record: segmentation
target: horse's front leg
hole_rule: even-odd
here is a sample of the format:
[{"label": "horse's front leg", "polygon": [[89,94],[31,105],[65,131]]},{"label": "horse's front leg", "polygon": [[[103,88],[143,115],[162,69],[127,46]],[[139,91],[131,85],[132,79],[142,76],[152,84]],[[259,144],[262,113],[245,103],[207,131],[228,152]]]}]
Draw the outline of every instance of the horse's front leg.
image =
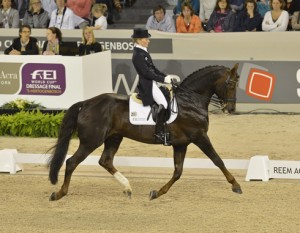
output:
[{"label": "horse's front leg", "polygon": [[173,184],[181,177],[183,170],[183,166],[187,148],[187,146],[173,146],[174,154],[173,153],[174,163],[174,170],[173,175],[169,182],[162,187],[159,191],[153,190],[150,192],[149,199],[152,200],[157,198],[164,194],[166,194]]},{"label": "horse's front leg", "polygon": [[233,176],[227,169],[224,163],[220,157],[214,149],[207,135],[206,134],[199,137],[198,136],[198,140],[193,143],[198,146],[212,161],[223,173],[229,183],[232,184],[232,191],[239,194],[242,194],[242,190],[240,186]]},{"label": "horse's front leg", "polygon": [[104,168],[112,175],[114,176],[116,180],[124,186],[124,188],[123,193],[129,197],[130,199],[131,197],[132,190],[128,180],[125,176],[114,167],[113,162],[114,156],[116,153],[122,141],[123,137],[122,137],[118,135],[114,135],[106,139],[104,143],[104,150],[99,161],[99,164]]}]

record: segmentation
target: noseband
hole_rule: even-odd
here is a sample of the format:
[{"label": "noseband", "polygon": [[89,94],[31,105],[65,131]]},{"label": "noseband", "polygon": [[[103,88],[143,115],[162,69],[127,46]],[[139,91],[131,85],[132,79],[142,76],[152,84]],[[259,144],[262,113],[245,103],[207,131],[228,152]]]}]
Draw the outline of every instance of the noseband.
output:
[{"label": "noseband", "polygon": [[[225,82],[227,91],[226,94],[227,94],[229,90],[234,90],[236,87],[238,82],[238,78],[237,80],[232,80],[230,75],[229,75],[226,80]],[[228,98],[224,99],[225,105],[229,102],[231,102],[235,103],[236,101],[236,97],[232,98]]]}]

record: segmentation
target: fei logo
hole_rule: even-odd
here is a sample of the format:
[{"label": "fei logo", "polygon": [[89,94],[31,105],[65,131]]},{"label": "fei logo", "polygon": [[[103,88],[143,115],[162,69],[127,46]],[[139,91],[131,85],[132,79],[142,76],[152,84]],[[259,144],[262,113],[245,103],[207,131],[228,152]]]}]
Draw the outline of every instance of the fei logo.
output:
[{"label": "fei logo", "polygon": [[276,80],[276,78],[274,74],[269,73],[267,69],[263,67],[249,63],[244,63],[242,68],[239,86],[241,89],[245,90],[246,94],[251,97],[266,101],[270,101],[272,98]]},{"label": "fei logo", "polygon": [[27,95],[52,95],[56,96],[61,95],[65,92],[66,86],[66,78],[65,69],[64,65],[60,64],[28,63],[23,66],[21,73],[22,75],[22,88],[20,94]]}]

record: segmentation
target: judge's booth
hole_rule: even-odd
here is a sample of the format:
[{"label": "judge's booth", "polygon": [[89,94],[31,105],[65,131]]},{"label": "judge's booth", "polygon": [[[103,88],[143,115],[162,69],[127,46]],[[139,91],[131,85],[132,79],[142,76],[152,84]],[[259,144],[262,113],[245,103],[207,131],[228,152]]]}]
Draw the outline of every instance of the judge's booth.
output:
[{"label": "judge's booth", "polygon": [[105,51],[100,53],[96,53],[80,57],[78,56],[46,56],[38,55],[14,56],[0,55],[0,106],[7,102],[19,99],[23,99],[41,104],[47,108],[58,109],[66,109],[76,102],[88,99],[102,93],[108,93],[112,92],[112,80],[111,51]]}]

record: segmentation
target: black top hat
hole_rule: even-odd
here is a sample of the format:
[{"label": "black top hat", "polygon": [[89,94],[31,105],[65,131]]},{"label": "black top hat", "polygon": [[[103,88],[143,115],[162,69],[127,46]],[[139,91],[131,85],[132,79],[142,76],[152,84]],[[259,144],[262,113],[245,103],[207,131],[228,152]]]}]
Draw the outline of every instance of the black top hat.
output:
[{"label": "black top hat", "polygon": [[134,34],[130,37],[133,38],[150,38],[151,36],[148,32],[148,30],[147,29],[139,28],[135,28],[134,30]]}]

